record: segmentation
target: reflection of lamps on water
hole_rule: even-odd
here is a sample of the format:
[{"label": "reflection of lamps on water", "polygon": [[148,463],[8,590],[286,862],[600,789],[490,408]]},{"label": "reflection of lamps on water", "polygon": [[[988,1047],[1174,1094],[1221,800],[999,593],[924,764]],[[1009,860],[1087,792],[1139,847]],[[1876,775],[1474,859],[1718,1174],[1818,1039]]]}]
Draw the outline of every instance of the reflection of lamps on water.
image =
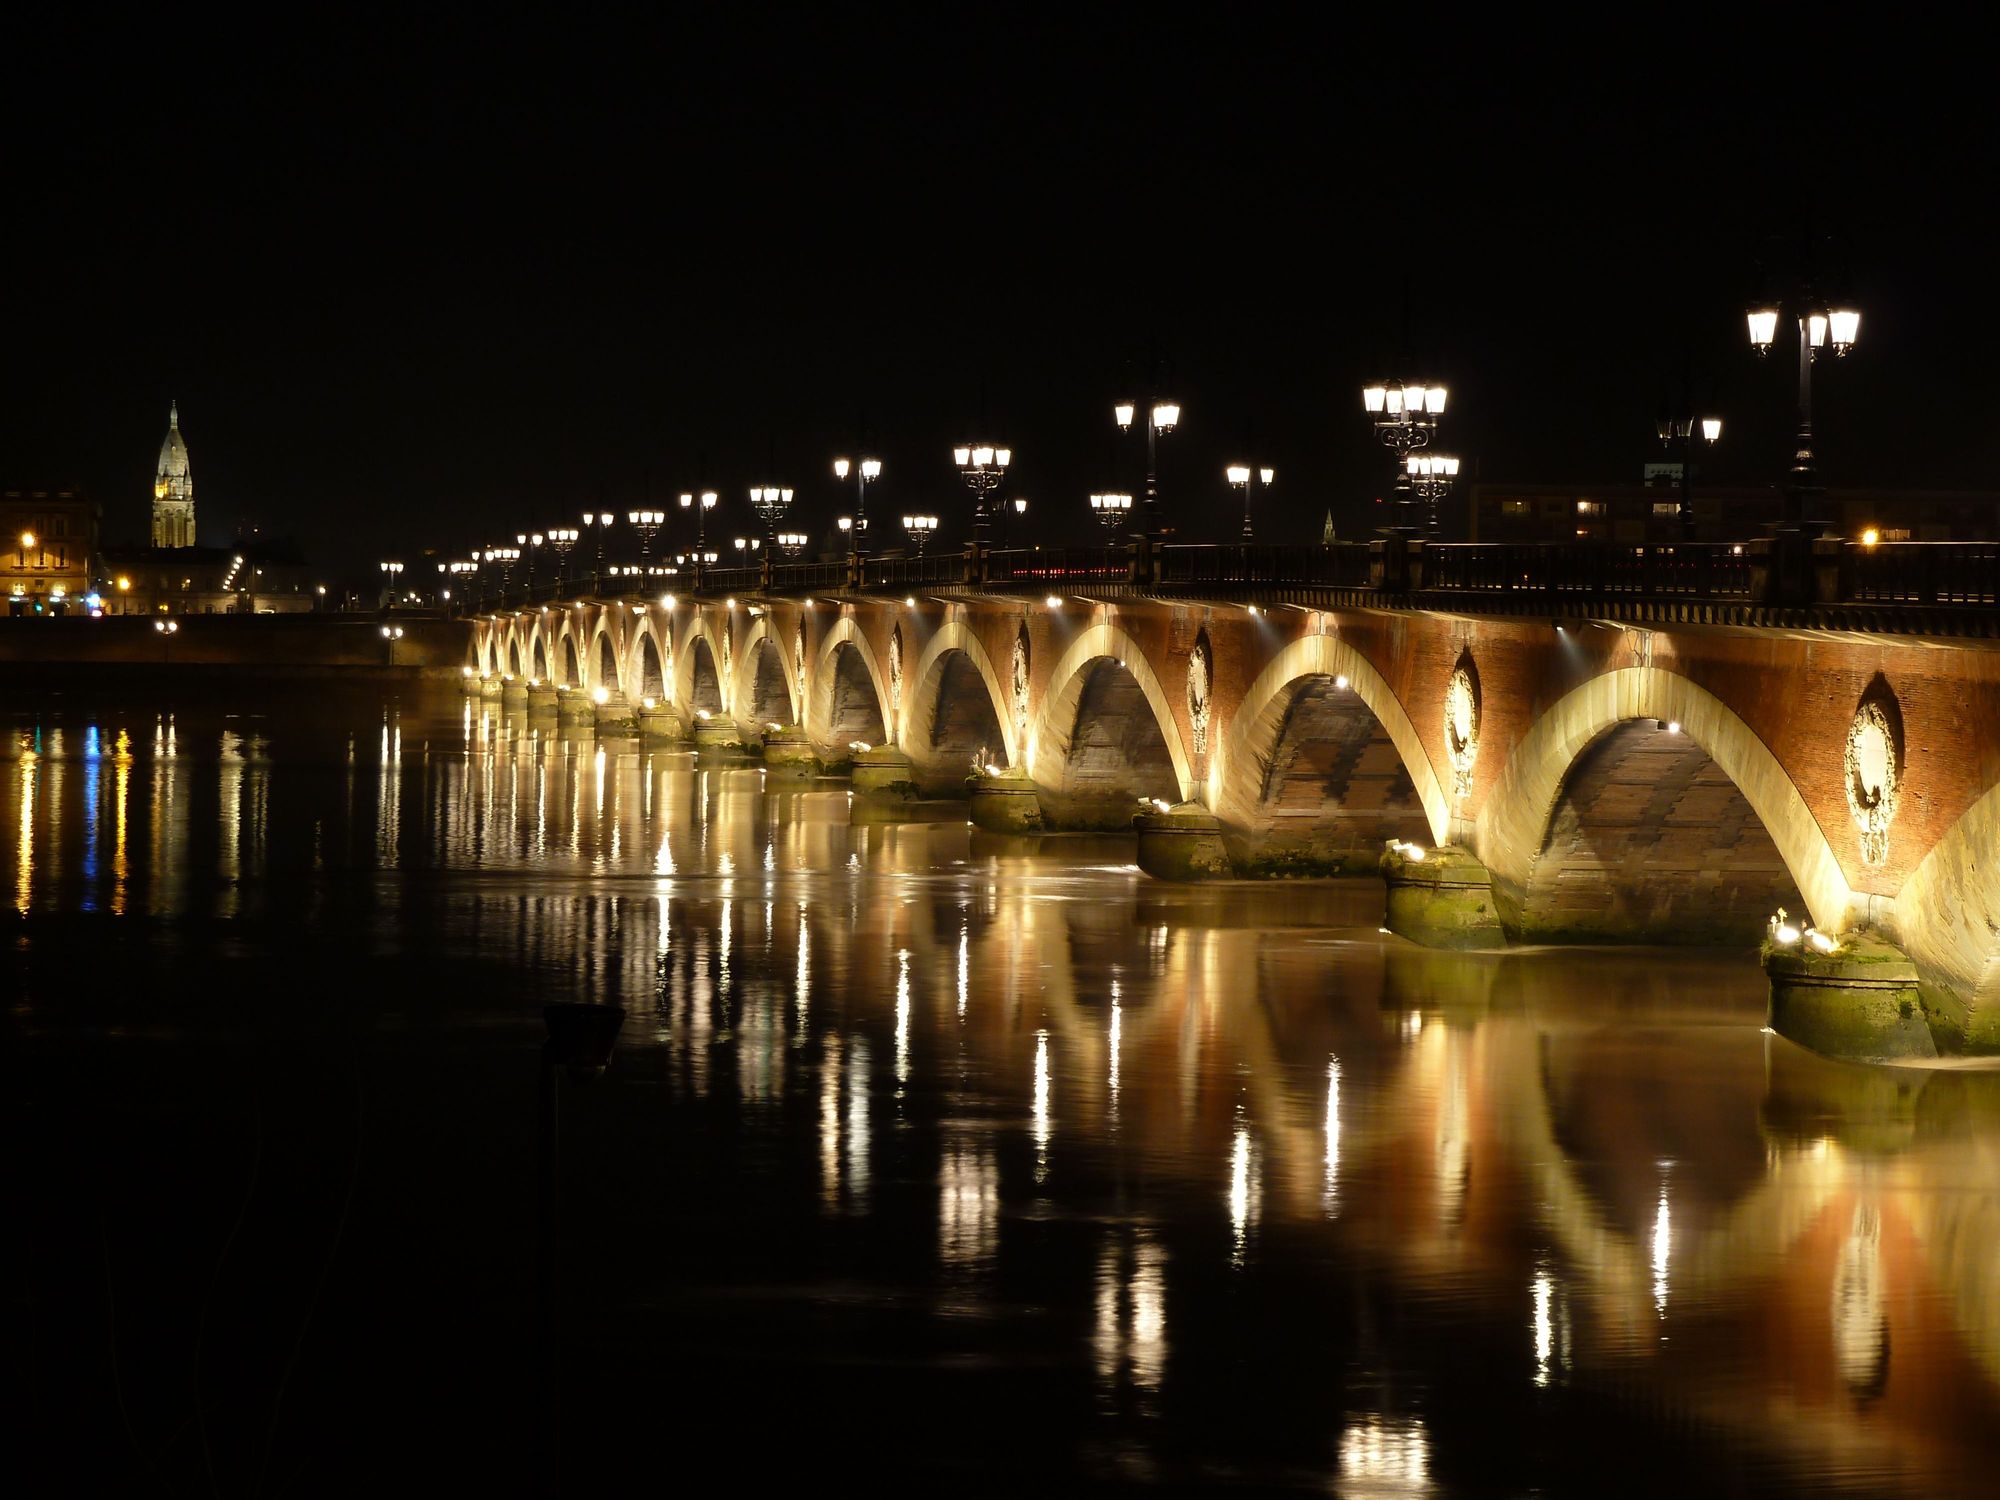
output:
[{"label": "reflection of lamps on water", "polygon": [[594,1081],[606,1071],[626,1013],[622,1006],[557,1001],[544,1006],[546,1037],[541,1054],[538,1144],[538,1209],[536,1373],[543,1395],[543,1493],[555,1494],[560,1454],[560,1404],[555,1332],[557,1285],[556,1239],[559,1204],[559,1070],[578,1086]]},{"label": "reflection of lamps on water", "polygon": [[1840,1246],[1833,1280],[1831,1314],[1836,1362],[1842,1378],[1857,1404],[1864,1405],[1880,1396],[1886,1387],[1890,1356],[1889,1327],[1884,1300],[1880,1237],[1880,1216],[1875,1204],[1864,1202],[1855,1207],[1848,1235]]}]

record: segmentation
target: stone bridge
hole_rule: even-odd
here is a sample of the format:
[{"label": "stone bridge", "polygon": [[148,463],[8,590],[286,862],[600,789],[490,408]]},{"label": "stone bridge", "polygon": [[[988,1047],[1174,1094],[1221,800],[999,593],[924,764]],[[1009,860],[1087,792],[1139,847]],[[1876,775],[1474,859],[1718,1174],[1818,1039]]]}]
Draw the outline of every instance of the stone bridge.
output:
[{"label": "stone bridge", "polygon": [[620,732],[693,737],[700,748],[761,750],[771,765],[852,773],[859,794],[967,797],[981,827],[1017,833],[1134,826],[1148,872],[1181,878],[1385,871],[1391,927],[1423,942],[1469,946],[1511,941],[1765,942],[1779,1028],[1827,1051],[1863,1057],[2000,1044],[2000,653],[1987,641],[1928,615],[1762,609],[1649,597],[1384,596],[1337,586],[1179,591],[1046,567],[1037,583],[777,592],[748,577],[741,593],[557,601],[489,612],[472,622],[467,688]]}]

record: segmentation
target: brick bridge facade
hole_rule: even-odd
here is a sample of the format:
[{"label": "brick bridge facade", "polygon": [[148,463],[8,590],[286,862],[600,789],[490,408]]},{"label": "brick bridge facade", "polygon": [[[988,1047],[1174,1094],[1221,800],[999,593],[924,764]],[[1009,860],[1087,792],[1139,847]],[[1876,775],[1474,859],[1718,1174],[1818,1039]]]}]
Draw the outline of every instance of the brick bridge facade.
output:
[{"label": "brick bridge facade", "polygon": [[570,705],[625,728],[721,726],[723,740],[793,742],[826,770],[893,762],[899,789],[933,796],[1009,792],[1014,812],[991,827],[1122,828],[1149,807],[1157,824],[1213,832],[1207,873],[1257,875],[1374,869],[1392,840],[1420,859],[1445,845],[1468,854],[1508,940],[1758,941],[1778,906],[1834,941],[1861,931],[1898,946],[1916,968],[1931,1031],[1962,1046],[2000,1048],[2000,651],[1979,638],[1915,635],[1861,621],[1746,614],[1694,605],[1523,611],[1395,607],[1325,588],[1251,604],[1156,596],[1139,587],[1054,593],[991,589],[582,600],[491,612],[472,622],[467,686],[528,706]]}]

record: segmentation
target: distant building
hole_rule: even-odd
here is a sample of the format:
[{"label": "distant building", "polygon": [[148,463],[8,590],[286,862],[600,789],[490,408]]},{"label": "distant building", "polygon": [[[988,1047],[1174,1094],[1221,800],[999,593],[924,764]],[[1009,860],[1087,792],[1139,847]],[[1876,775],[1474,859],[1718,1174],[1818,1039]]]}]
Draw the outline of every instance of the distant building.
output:
[{"label": "distant building", "polygon": [[[1647,465],[1648,483],[1599,485],[1479,483],[1470,493],[1470,538],[1481,541],[1558,541],[1669,542],[1682,539],[1678,465]],[[1814,513],[1831,534],[1858,537],[1872,528],[1883,541],[2000,540],[2000,493],[1837,489],[1815,496]],[[1784,494],[1779,487],[1716,487],[1697,483],[1691,488],[1692,538],[1697,541],[1739,541],[1761,536],[1784,519]]]},{"label": "distant building", "polygon": [[172,613],[177,614],[271,613],[309,612],[322,606],[322,597],[296,547],[285,541],[268,541],[253,534],[240,536],[234,548],[209,547],[105,549],[99,586],[106,614]]},{"label": "distant building", "polygon": [[178,426],[177,403],[170,403],[169,429],[160,448],[153,496],[150,537],[153,548],[168,549],[192,548],[196,545],[194,494],[188,450]]},{"label": "distant building", "polygon": [[9,611],[14,614],[67,613],[80,607],[92,584],[92,564],[98,545],[99,507],[76,490],[19,490],[0,491],[0,547]]}]

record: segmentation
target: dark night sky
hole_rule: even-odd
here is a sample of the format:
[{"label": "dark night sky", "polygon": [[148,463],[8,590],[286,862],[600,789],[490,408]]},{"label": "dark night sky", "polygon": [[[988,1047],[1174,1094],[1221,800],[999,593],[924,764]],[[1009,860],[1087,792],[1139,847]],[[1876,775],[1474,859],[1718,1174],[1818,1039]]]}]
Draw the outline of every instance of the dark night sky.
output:
[{"label": "dark night sky", "polygon": [[946,450],[985,410],[1048,539],[1086,537],[1085,491],[1137,479],[1107,411],[1156,340],[1188,415],[1161,464],[1169,514],[1195,540],[1234,530],[1219,468],[1250,445],[1281,472],[1264,538],[1314,536],[1329,505],[1346,535],[1365,529],[1387,465],[1359,413],[1358,384],[1397,360],[1408,302],[1412,353],[1454,388],[1445,443],[1489,479],[1599,481],[1637,477],[1661,395],[1689,368],[1731,425],[1707,472],[1721,482],[1775,479],[1789,422],[1789,363],[1751,360],[1740,320],[1765,235],[1805,222],[1842,233],[1864,315],[1862,348],[1821,384],[1825,471],[1831,483],[1991,488],[1987,201],[1994,188],[1984,81],[1895,71],[1878,50],[1798,61],[1796,43],[1685,24],[1686,48],[1597,35],[1368,35],[1343,12],[1175,7],[756,10],[738,5],[618,26],[514,13],[266,16],[263,26],[44,17],[18,28],[6,60],[0,484],[84,483],[104,504],[111,534],[138,537],[169,395],[181,402],[205,540],[222,542],[245,513],[334,563],[557,523],[602,494],[618,509],[708,480],[734,505],[766,475],[799,486],[814,530],[842,506],[827,466],[865,420],[888,469],[870,511],[931,508],[962,527],[966,506]]}]

